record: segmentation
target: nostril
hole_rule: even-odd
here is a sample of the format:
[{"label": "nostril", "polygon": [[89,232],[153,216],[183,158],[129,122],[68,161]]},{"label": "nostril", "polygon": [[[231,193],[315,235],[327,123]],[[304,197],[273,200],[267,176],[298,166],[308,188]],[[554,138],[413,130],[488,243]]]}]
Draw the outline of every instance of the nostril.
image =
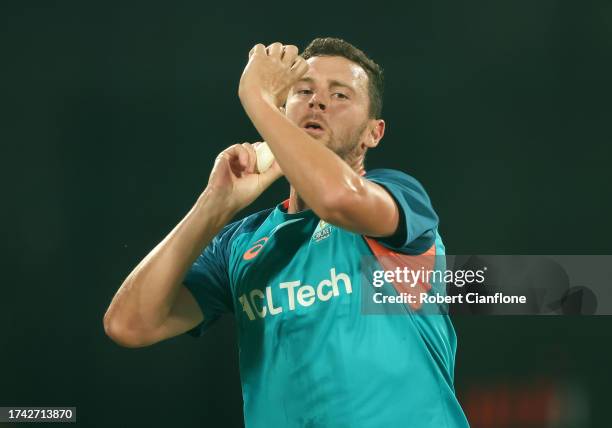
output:
[{"label": "nostril", "polygon": [[319,109],[324,110],[326,109],[326,105],[322,103],[318,102],[314,102],[310,101],[308,103],[309,108],[313,108],[316,105]]}]

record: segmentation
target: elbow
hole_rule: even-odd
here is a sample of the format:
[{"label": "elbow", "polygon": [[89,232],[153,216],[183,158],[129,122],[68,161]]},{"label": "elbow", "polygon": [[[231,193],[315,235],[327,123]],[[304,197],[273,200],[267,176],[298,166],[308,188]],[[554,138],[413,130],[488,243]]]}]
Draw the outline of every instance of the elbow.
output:
[{"label": "elbow", "polygon": [[135,334],[112,318],[107,312],[103,320],[104,333],[114,342],[118,345],[127,348],[138,348],[146,346],[147,344],[139,335]]}]

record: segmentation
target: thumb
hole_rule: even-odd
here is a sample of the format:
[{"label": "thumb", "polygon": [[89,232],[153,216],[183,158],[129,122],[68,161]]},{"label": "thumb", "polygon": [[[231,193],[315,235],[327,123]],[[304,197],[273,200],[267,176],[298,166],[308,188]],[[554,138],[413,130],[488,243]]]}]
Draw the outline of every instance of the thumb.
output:
[{"label": "thumb", "polygon": [[267,188],[269,186],[275,181],[279,178],[284,175],[278,163],[275,159],[270,167],[264,172],[259,174],[261,184]]}]

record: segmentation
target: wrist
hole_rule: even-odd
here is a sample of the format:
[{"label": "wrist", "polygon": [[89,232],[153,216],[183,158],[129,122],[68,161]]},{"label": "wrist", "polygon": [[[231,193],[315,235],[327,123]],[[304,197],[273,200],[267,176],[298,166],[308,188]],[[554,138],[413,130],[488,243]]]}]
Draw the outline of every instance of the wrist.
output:
[{"label": "wrist", "polygon": [[283,104],[278,102],[275,97],[263,90],[257,86],[253,87],[245,86],[246,87],[241,86],[239,92],[239,97],[244,109],[248,114],[258,108],[265,106],[269,106],[277,109]]},{"label": "wrist", "polygon": [[231,197],[227,197],[226,193],[213,188],[207,187],[198,198],[194,209],[209,218],[221,228],[230,221],[239,210],[232,202]]}]

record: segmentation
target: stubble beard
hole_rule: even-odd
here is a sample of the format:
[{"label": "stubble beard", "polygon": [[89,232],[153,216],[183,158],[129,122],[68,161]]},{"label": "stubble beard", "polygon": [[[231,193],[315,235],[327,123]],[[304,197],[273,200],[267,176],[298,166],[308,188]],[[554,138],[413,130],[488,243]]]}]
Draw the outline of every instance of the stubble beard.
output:
[{"label": "stubble beard", "polygon": [[353,129],[351,133],[344,138],[337,138],[332,134],[330,134],[327,141],[325,141],[326,146],[330,149],[348,164],[353,167],[358,163],[360,155],[359,152],[359,147],[364,130],[367,128],[368,121],[366,120],[358,127]]}]

